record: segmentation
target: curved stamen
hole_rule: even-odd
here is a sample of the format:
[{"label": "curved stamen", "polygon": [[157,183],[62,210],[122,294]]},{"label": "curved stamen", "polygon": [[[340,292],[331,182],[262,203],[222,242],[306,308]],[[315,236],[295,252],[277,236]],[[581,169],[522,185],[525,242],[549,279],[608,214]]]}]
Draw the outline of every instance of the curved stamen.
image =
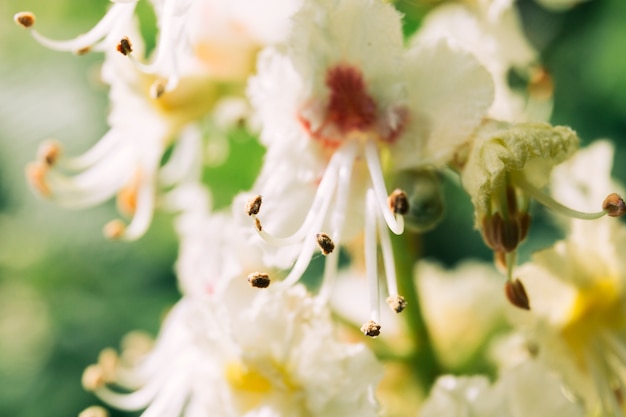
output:
[{"label": "curved stamen", "polygon": [[[168,381],[165,387],[163,387],[148,408],[142,413],[141,417],[161,417],[180,416],[186,402],[190,393],[190,381],[187,374],[180,369],[176,369],[179,371],[172,379]],[[180,367],[188,367],[189,363],[178,366]],[[188,359],[184,362],[190,362]]]},{"label": "curved stamen", "polygon": [[177,361],[172,361],[168,367],[165,361],[166,366],[163,370],[148,380],[147,384],[138,390],[131,393],[118,393],[105,386],[99,387],[94,391],[95,395],[103,401],[115,407],[125,411],[134,411],[148,406],[153,399],[157,396],[163,385],[171,376],[172,371],[176,370]]},{"label": "curved stamen", "polygon": [[[54,50],[82,53],[91,50],[103,39],[110,40],[109,36],[114,37],[120,36],[114,32],[114,28],[122,26],[126,22],[130,20],[133,15],[137,0],[133,0],[126,2],[116,1],[114,5],[110,8],[102,19],[88,32],[70,40],[55,40],[47,37],[41,34],[30,26],[28,28],[35,39],[42,45]],[[109,43],[105,41],[103,44]]]},{"label": "curved stamen", "polygon": [[85,171],[70,177],[54,169],[48,171],[46,177],[47,184],[51,192],[51,198],[56,201],[59,205],[70,208],[80,208],[92,206],[105,201],[110,198],[127,183],[133,171],[133,160],[131,150],[127,147],[122,149],[113,157],[104,159],[100,163]]},{"label": "curved stamen", "polygon": [[110,130],[92,147],[81,155],[74,157],[68,157],[61,154],[55,163],[54,166],[58,168],[70,171],[82,171],[96,164],[117,148],[118,144],[124,140],[124,136],[115,132],[115,130]]},{"label": "curved stamen", "polygon": [[[337,245],[341,245],[341,234],[346,216],[347,206],[350,189],[350,183],[354,159],[350,159],[348,164],[341,166],[339,173],[339,180],[337,188],[335,208],[331,219],[332,239]],[[322,285],[319,292],[319,296],[322,302],[326,302],[330,296],[331,289],[337,275],[339,255],[338,250],[326,257]]]},{"label": "curved stamen", "polygon": [[397,297],[398,295],[396,270],[391,241],[388,231],[385,227],[384,220],[380,211],[376,211],[378,230],[386,278],[388,293],[389,297]]},{"label": "curved stamen", "polygon": [[598,212],[583,212],[572,209],[563,205],[552,198],[552,197],[535,187],[523,178],[521,176],[514,178],[513,183],[534,199],[543,205],[555,212],[570,217],[585,220],[592,220],[600,218],[607,215],[607,211],[603,210]]},{"label": "curved stamen", "polygon": [[388,227],[393,233],[398,235],[403,233],[404,229],[404,218],[400,215],[395,215],[389,210],[387,202],[388,200],[388,196],[384,181],[380,162],[375,142],[370,140],[365,143],[365,151],[366,159],[377,203],[380,210],[383,215]]},{"label": "curved stamen", "polygon": [[178,61],[177,54],[181,47],[182,35],[184,24],[181,19],[186,16],[183,12],[190,6],[191,2],[187,1],[182,4],[177,4],[177,0],[165,0],[161,14],[159,35],[157,44],[156,55],[152,62],[147,64],[140,62],[131,52],[127,55],[138,69],[142,72],[148,74],[167,73],[167,79],[164,85],[158,86],[153,95],[156,99],[164,93],[172,90],[177,86],[179,81],[178,70]]},{"label": "curved stamen", "polygon": [[[339,172],[342,166],[352,166],[354,160],[356,156],[357,146],[353,143],[348,143],[343,147],[336,151],[327,166],[321,181],[317,189],[313,202],[308,211],[305,219],[297,231],[289,236],[283,237],[277,237],[270,234],[264,230],[258,231],[259,235],[268,243],[278,246],[288,245],[298,243],[304,239],[308,235],[319,232],[319,226],[317,229],[313,227],[313,223],[320,223],[318,219],[321,216],[325,216],[332,199],[333,193],[337,184]],[[333,240],[337,239],[333,235]]]}]

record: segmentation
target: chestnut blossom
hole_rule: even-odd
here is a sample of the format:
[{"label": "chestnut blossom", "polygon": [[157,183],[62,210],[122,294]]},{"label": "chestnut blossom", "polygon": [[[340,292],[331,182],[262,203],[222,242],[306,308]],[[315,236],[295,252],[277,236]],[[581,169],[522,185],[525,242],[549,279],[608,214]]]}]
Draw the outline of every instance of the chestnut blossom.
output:
[{"label": "chestnut blossom", "polygon": [[[117,195],[118,207],[121,214],[132,219],[129,224],[119,219],[111,221],[103,230],[108,237],[131,240],[140,237],[149,227],[155,206],[162,191],[168,191],[180,184],[198,181],[202,164],[202,135],[198,122],[209,114],[223,97],[242,94],[245,80],[252,69],[255,56],[262,45],[279,40],[288,26],[288,17],[297,2],[277,0],[274,8],[258,14],[256,19],[244,18],[247,0],[228,3],[210,0],[153,0],[159,32],[155,50],[151,57],[144,57],[144,47],[133,15],[136,1],[117,0],[98,24],[86,34],[67,41],[52,40],[36,32],[34,14],[27,12],[18,13],[15,18],[18,23],[27,28],[40,43],[52,49],[85,53],[92,50],[106,52],[101,77],[110,87],[111,112],[108,118],[110,129],[96,145],[78,157],[66,157],[57,142],[47,141],[41,145],[37,160],[27,167],[27,176],[33,188],[43,196],[63,206],[77,208],[97,205]],[[207,30],[207,19],[216,24]],[[164,161],[166,152],[171,149],[169,157]]]},{"label": "chestnut blossom", "polygon": [[381,375],[381,366],[363,344],[340,343],[335,336],[328,312],[299,285],[280,291],[259,291],[241,286],[242,281],[231,281],[231,285],[221,296],[210,301],[184,296],[169,313],[153,348],[143,357],[130,362],[108,351],[100,357],[99,363],[86,369],[82,383],[108,405],[124,410],[144,410],[143,416],[161,415],[195,417],[210,415],[239,417],[244,416],[377,416],[377,407],[372,391]]},{"label": "chestnut blossom", "polygon": [[[294,17],[292,31],[284,48],[270,48],[262,52],[258,64],[258,74],[250,82],[248,92],[262,125],[261,140],[267,147],[264,166],[252,190],[263,204],[260,210],[250,213],[261,238],[281,249],[266,258],[283,267],[296,260],[282,285],[291,285],[302,276],[315,252],[320,234],[325,234],[337,248],[364,233],[366,270],[370,294],[371,324],[379,321],[377,246],[380,242],[390,302],[398,312],[403,308],[403,299],[398,294],[388,229],[399,235],[404,229],[403,215],[408,211],[408,196],[401,190],[388,193],[384,174],[424,167],[443,167],[479,124],[493,98],[493,86],[489,75],[473,56],[450,45],[444,40],[419,44],[407,51],[403,45],[400,15],[390,4],[374,0],[308,0]],[[339,250],[326,255],[323,297],[336,274]]]},{"label": "chestnut blossom", "polygon": [[492,385],[485,376],[469,376],[459,377],[448,375],[440,377],[437,381],[419,414],[420,417],[435,417],[439,416],[456,417],[474,416],[487,417],[524,417],[538,415],[546,415],[580,417],[585,416],[584,410],[581,406],[570,401],[563,393],[561,389],[561,381],[540,364],[531,360],[503,372]]},{"label": "chestnut blossom", "polygon": [[[626,369],[626,269],[623,250],[626,244],[626,230],[622,224],[611,219],[605,218],[590,222],[570,219],[568,236],[551,247],[534,254],[531,261],[519,267],[518,274],[533,301],[532,315],[529,317],[533,339],[539,350],[539,358],[562,375],[569,389],[584,402],[590,412],[600,411],[602,415],[622,416],[626,412],[623,403]],[[584,150],[556,172],[552,182],[554,194],[583,207],[588,206],[608,189],[618,185],[610,178],[612,150],[606,143],[600,142]],[[572,175],[572,169],[581,166],[590,169],[595,167],[593,176]]]},{"label": "chestnut blossom", "polygon": [[[495,97],[489,112],[490,117],[499,120],[511,122],[548,121],[552,108],[552,80],[548,73],[540,66],[538,53],[526,38],[514,0],[482,0],[450,3],[444,3],[427,14],[422,25],[414,37],[413,42],[419,42],[429,39],[438,39],[442,37],[474,54],[490,73],[495,84]],[[527,82],[526,88],[513,88],[508,81],[512,71]]]}]

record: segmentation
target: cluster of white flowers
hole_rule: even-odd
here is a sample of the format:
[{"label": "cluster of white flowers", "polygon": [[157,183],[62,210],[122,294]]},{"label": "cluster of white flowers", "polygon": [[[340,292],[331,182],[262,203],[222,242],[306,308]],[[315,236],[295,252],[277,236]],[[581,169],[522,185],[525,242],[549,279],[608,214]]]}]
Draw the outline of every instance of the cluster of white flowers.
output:
[{"label": "cluster of white flowers", "polygon": [[[78,158],[65,156],[56,140],[44,142],[26,172],[30,184],[41,196],[71,208],[92,207],[116,196],[120,214],[129,220],[115,219],[103,227],[107,238],[136,240],[148,230],[155,210],[173,211],[180,245],[176,271],[182,298],[170,311],[153,346],[147,348],[145,338],[131,338],[120,354],[108,348],[83,374],[83,385],[107,405],[124,410],[145,410],[142,416],[384,416],[393,406],[384,402],[393,372],[383,379],[385,365],[394,364],[415,375],[411,386],[427,395],[418,415],[435,416],[626,415],[626,230],[617,219],[626,208],[610,175],[613,154],[609,141],[578,151],[580,139],[570,127],[549,125],[554,83],[524,33],[514,0],[455,1],[431,7],[415,34],[403,34],[403,17],[390,2],[376,0],[151,0],[159,29],[154,51],[147,55],[135,11],[138,0],[113,0],[108,12],[89,32],[69,41],[52,40],[36,31],[34,13],[20,11],[14,19],[45,47],[77,53],[104,52],[101,78],[110,88],[109,132],[92,148]],[[441,176],[454,176],[473,202],[475,226],[494,253],[495,266],[471,260],[451,270],[420,258],[411,238],[435,226],[442,218]],[[216,210],[202,174],[208,149],[204,121],[225,124],[225,130],[246,126],[266,149],[261,171],[250,190],[238,190],[230,208]],[[533,199],[553,211],[566,237],[518,267],[517,250],[529,233]],[[318,280],[300,284],[316,257],[325,260]],[[507,78],[513,70],[528,82],[525,89],[513,88]],[[574,7],[576,1],[542,0],[550,8]],[[444,373],[469,370],[482,375],[455,377]],[[85,409],[83,416],[103,415],[103,408]],[[391,307],[381,312],[382,299]]]}]

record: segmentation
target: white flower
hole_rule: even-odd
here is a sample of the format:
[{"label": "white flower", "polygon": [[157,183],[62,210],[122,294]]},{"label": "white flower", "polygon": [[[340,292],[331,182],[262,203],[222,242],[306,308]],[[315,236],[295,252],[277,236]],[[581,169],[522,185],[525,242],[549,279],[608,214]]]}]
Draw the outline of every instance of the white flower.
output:
[{"label": "white flower", "polygon": [[494,417],[562,416],[576,417],[585,415],[584,410],[578,405],[569,401],[562,393],[559,379],[537,363],[533,361],[528,361],[516,367],[503,372],[495,383],[491,386],[487,377],[481,376],[464,377],[444,376],[439,378],[419,414],[420,417],[462,417],[469,416]]},{"label": "white flower", "polygon": [[502,278],[496,269],[491,265],[474,261],[465,261],[449,271],[434,262],[421,261],[416,265],[414,277],[419,289],[421,309],[439,359],[448,367],[460,367],[475,355],[499,327],[503,327],[506,311],[502,295]]},{"label": "white flower", "polygon": [[[230,2],[227,8],[222,1],[154,0],[154,5],[159,31],[158,41],[154,53],[149,62],[144,62],[142,41],[133,16],[136,1],[116,1],[102,20],[87,34],[68,41],[52,41],[33,30],[34,16],[27,12],[16,15],[16,21],[29,28],[37,40],[52,49],[85,52],[97,50],[106,52],[101,78],[110,86],[111,112],[108,119],[111,129],[96,145],[82,155],[74,158],[63,156],[57,142],[47,142],[42,145],[38,160],[27,168],[27,175],[33,187],[43,195],[64,206],[78,208],[98,204],[116,195],[121,213],[133,217],[129,226],[121,220],[114,220],[105,226],[105,234],[112,238],[135,239],[141,236],[149,226],[159,191],[199,179],[202,160],[201,135],[196,122],[213,109],[217,101],[225,95],[242,93],[245,79],[252,69],[254,58],[261,45],[280,38],[288,25],[288,17],[297,1],[276,0],[277,11],[267,10],[256,19],[244,19],[249,1]],[[164,154],[171,146],[173,150],[167,162],[163,163]],[[210,31],[205,16],[211,19]]]},{"label": "white flower", "polygon": [[530,262],[519,268],[518,273],[532,301],[532,324],[533,336],[539,348],[539,357],[560,373],[573,391],[584,400],[589,410],[601,409],[604,415],[624,415],[625,410],[621,399],[625,393],[626,371],[626,269],[624,248],[626,244],[626,231],[622,225],[612,219],[601,219],[587,225],[573,224],[567,239],[558,242],[552,247],[535,254]]},{"label": "white flower", "polygon": [[[372,395],[373,387],[381,376],[381,366],[363,344],[344,344],[335,339],[328,312],[306,294],[304,287],[295,286],[283,292],[258,291],[248,288],[248,293],[233,280],[230,291],[214,303],[185,297],[170,312],[153,350],[140,361],[130,366],[122,361],[111,361],[115,366],[105,367],[107,360],[88,368],[85,373],[84,384],[109,405],[126,410],[146,409],[143,415],[161,415],[190,417],[212,415],[223,417],[254,416],[375,416],[377,407]],[[114,386],[132,391],[126,394],[114,390]]]},{"label": "white flower", "polygon": [[[550,77],[538,64],[538,53],[527,40],[513,0],[488,0],[460,3],[447,3],[437,7],[426,16],[422,25],[412,41],[420,42],[426,39],[434,39],[445,38],[474,54],[492,75],[495,85],[495,98],[489,112],[491,118],[512,122],[537,121],[547,121],[551,113],[552,101],[552,85]],[[511,71],[520,72],[521,76],[529,78],[529,88],[522,90],[515,90],[509,84],[508,78]]]},{"label": "white flower", "polygon": [[[278,255],[283,265],[297,256],[293,269],[284,282],[287,286],[298,280],[308,265],[315,250],[317,235],[324,232],[337,247],[365,231],[366,268],[372,300],[377,304],[377,239],[380,239],[390,295],[398,298],[387,227],[397,234],[403,231],[402,215],[406,209],[406,193],[392,192],[391,210],[383,175],[383,167],[393,171],[431,166],[440,167],[449,161],[459,145],[464,142],[479,123],[492,99],[493,91],[489,75],[473,57],[450,47],[446,42],[419,45],[407,52],[403,46],[400,17],[390,4],[373,0],[309,0],[294,17],[294,28],[284,49],[267,49],[260,56],[257,76],[250,81],[249,94],[262,122],[261,140],[268,146],[264,167],[253,191],[263,196],[263,223],[256,219],[261,236],[271,243],[289,248]],[[336,273],[337,255],[334,251],[326,261],[326,283],[330,282]],[[378,322],[378,306],[372,305],[372,320]]]}]

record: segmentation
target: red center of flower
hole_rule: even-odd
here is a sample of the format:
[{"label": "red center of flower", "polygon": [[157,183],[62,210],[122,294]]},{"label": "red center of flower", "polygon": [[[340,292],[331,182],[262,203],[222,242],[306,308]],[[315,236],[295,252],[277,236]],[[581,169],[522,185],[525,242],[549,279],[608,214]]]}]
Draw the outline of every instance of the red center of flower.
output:
[{"label": "red center of flower", "polygon": [[330,91],[330,97],[327,109],[327,123],[333,123],[343,134],[353,130],[362,130],[366,129],[374,123],[376,119],[376,105],[374,101],[367,92],[362,73],[356,68],[348,66],[337,66],[330,69],[327,74],[326,80],[326,84]]},{"label": "red center of flower", "polygon": [[311,121],[301,112],[298,117],[303,127],[312,138],[320,142],[327,150],[337,149],[352,132],[368,132],[374,138],[387,143],[393,143],[402,131],[408,120],[408,111],[403,105],[390,109],[389,114],[396,119],[392,122],[387,117],[380,120],[376,103],[368,92],[362,72],[359,68],[345,64],[339,64],[328,69],[325,82],[329,92],[328,100],[324,107],[324,113],[319,126],[313,127]]}]

